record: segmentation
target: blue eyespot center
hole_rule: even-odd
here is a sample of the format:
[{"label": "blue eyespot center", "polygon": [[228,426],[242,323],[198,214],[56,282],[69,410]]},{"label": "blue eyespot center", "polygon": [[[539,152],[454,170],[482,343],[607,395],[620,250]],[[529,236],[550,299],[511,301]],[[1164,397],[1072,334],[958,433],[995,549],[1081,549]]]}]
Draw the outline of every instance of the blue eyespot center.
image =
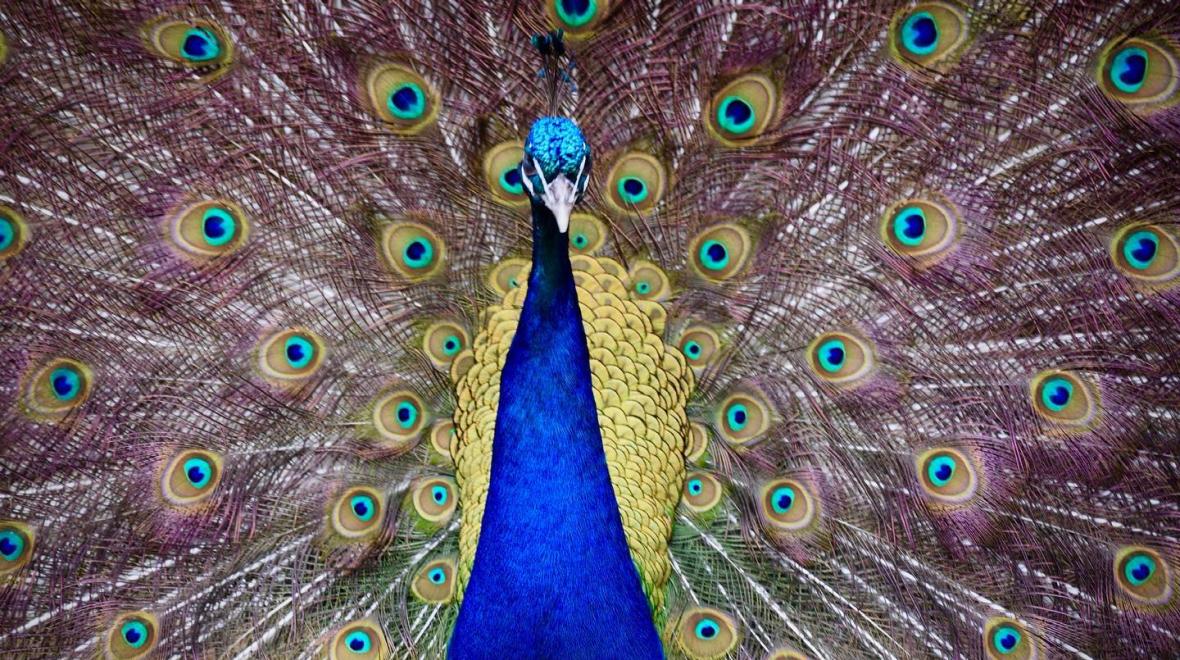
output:
[{"label": "blue eyespot center", "polygon": [[690,341],[685,343],[684,350],[685,353],[689,358],[694,359],[699,358],[702,352],[702,349],[699,343],[695,341]]},{"label": "blue eyespot center", "polygon": [[1001,626],[995,630],[992,637],[994,648],[999,652],[1006,655],[1012,653],[1017,647],[1021,640],[1022,636],[1020,632],[1011,626]]},{"label": "blue eyespot center", "polygon": [[415,238],[408,242],[403,251],[404,262],[409,268],[420,269],[429,266],[433,258],[433,247],[430,241],[424,238]]},{"label": "blue eyespot center", "polygon": [[81,375],[74,367],[63,366],[53,370],[50,375],[50,382],[53,395],[58,400],[65,402],[75,399],[80,394],[82,381]]},{"label": "blue eyespot center", "polygon": [[634,204],[642,203],[649,195],[648,189],[644,181],[635,177],[622,177],[618,183],[618,192],[620,197],[625,203]]},{"label": "blue eyespot center", "polygon": [[571,27],[580,27],[588,23],[593,17],[596,12],[596,0],[556,0],[556,8],[559,18]]},{"label": "blue eyespot center", "polygon": [[741,431],[747,426],[749,419],[749,414],[748,409],[744,404],[738,403],[734,403],[729,406],[726,412],[726,420],[727,424],[731,430],[736,432]]},{"label": "blue eyespot center", "polygon": [[574,235],[573,242],[576,248],[584,248],[588,242],[587,237],[583,234],[578,234]]},{"label": "blue eyespot center", "polygon": [[1111,79],[1117,89],[1123,93],[1132,94],[1140,90],[1147,81],[1149,66],[1149,58],[1147,53],[1144,49],[1132,46],[1124,48],[1117,53],[1112,61],[1111,72]]},{"label": "blue eyespot center", "polygon": [[903,46],[913,54],[921,56],[928,55],[937,49],[939,38],[939,32],[937,22],[929,12],[921,11],[910,15],[904,23],[902,29],[902,37]]},{"label": "blue eyespot center", "polygon": [[219,247],[229,242],[234,236],[236,229],[236,223],[232,215],[225,209],[218,207],[211,207],[205,211],[202,221],[202,228],[203,236],[207,244],[214,247]]},{"label": "blue eyespot center", "polygon": [[7,561],[15,561],[23,555],[25,547],[25,540],[23,536],[14,530],[10,529],[6,529],[0,532],[0,557]]},{"label": "blue eyespot center", "polygon": [[447,487],[440,485],[434,485],[431,490],[431,496],[434,502],[439,505],[445,505],[449,498],[449,492]]},{"label": "blue eyespot center", "polygon": [[312,343],[306,338],[297,335],[288,338],[285,342],[284,347],[284,353],[289,366],[295,369],[301,369],[307,367],[312,361],[315,349]]},{"label": "blue eyespot center", "polygon": [[651,285],[645,281],[641,281],[636,284],[636,290],[638,294],[644,295],[648,294],[651,289]]},{"label": "blue eyespot center", "polygon": [[1044,383],[1041,396],[1043,405],[1051,411],[1058,412],[1064,409],[1070,402],[1074,388],[1072,383],[1065,379],[1060,377],[1053,377]]},{"label": "blue eyespot center", "polygon": [[366,522],[372,519],[376,510],[376,504],[371,496],[359,494],[351,497],[349,504],[352,511],[360,521]]},{"label": "blue eyespot center", "polygon": [[695,478],[688,481],[687,488],[688,492],[692,495],[699,495],[703,490],[703,483],[699,478]]},{"label": "blue eyespot center", "polygon": [[501,173],[500,180],[501,187],[507,192],[514,195],[522,195],[524,192],[523,181],[519,166],[513,166],[506,169]]},{"label": "blue eyespot center", "polygon": [[181,53],[184,58],[193,62],[205,62],[216,58],[221,52],[220,44],[214,33],[207,29],[199,27],[193,27],[186,32],[182,40]]},{"label": "blue eyespot center", "polygon": [[835,373],[840,371],[844,365],[848,348],[843,340],[834,338],[823,342],[817,351],[821,368],[828,373]]},{"label": "blue eyespot center", "polygon": [[1159,239],[1154,233],[1144,230],[1133,232],[1125,241],[1123,247],[1123,255],[1128,264],[1136,270],[1145,270],[1151,266],[1158,252]]},{"label": "blue eyespot center", "polygon": [[420,86],[413,82],[403,82],[392,90],[387,102],[387,106],[391,114],[398,119],[407,120],[412,120],[420,118],[425,114],[426,106],[426,97]]},{"label": "blue eyespot center", "polygon": [[202,489],[210,483],[213,473],[213,468],[209,461],[203,458],[193,457],[185,461],[182,467],[184,471],[186,478],[190,485],[198,489]]},{"label": "blue eyespot center", "polygon": [[945,486],[951,479],[956,469],[955,460],[949,456],[943,455],[936,457],[930,461],[927,470],[927,475],[930,481],[937,487]]},{"label": "blue eyespot center", "polygon": [[715,240],[709,240],[702,243],[699,252],[700,261],[706,269],[715,271],[724,269],[729,263],[729,257],[727,247],[722,243]]},{"label": "blue eyespot center", "polygon": [[773,511],[777,514],[781,515],[787,513],[793,506],[796,496],[794,489],[789,486],[781,486],[773,490],[770,498]]},{"label": "blue eyespot center", "polygon": [[898,212],[893,221],[893,230],[895,238],[903,245],[913,247],[921,245],[926,233],[926,219],[924,211],[918,206],[908,206]]},{"label": "blue eyespot center", "polygon": [[132,648],[140,648],[147,642],[149,634],[146,625],[139,621],[127,621],[121,626],[120,633],[125,643]]},{"label": "blue eyespot center", "polygon": [[711,640],[718,635],[720,628],[719,624],[711,618],[702,618],[696,625],[694,631],[695,636],[702,640]]},{"label": "blue eyespot center", "polygon": [[452,356],[458,353],[462,347],[462,341],[457,335],[450,335],[443,341],[443,350],[445,355]]},{"label": "blue eyespot center", "polygon": [[345,639],[345,644],[350,651],[357,654],[367,653],[371,649],[372,641],[368,633],[360,630],[356,630],[348,634]]},{"label": "blue eyespot center", "polygon": [[756,117],[753,109],[747,101],[737,96],[726,96],[718,106],[717,115],[718,123],[722,129],[730,133],[739,134],[748,132],[754,125]]},{"label": "blue eyespot center", "polygon": [[1124,575],[1129,582],[1135,586],[1141,585],[1149,579],[1156,571],[1157,565],[1154,559],[1150,556],[1144,553],[1138,553],[1131,556],[1126,562],[1124,566]]},{"label": "blue eyespot center", "polygon": [[0,251],[6,250],[15,242],[16,236],[16,228],[14,223],[9,219],[4,217],[0,217]]},{"label": "blue eyespot center", "polygon": [[428,579],[432,584],[441,585],[446,582],[446,573],[444,569],[440,567],[435,567],[429,571],[427,575]]}]

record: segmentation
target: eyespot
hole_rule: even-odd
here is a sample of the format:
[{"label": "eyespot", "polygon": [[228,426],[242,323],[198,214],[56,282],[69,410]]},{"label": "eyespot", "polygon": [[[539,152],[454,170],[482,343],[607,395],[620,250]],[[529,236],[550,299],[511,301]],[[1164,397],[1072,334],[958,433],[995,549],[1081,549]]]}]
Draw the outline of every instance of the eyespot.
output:
[{"label": "eyespot", "polygon": [[392,449],[408,449],[419,436],[422,430],[430,421],[424,405],[420,398],[410,390],[396,390],[382,396],[373,407],[372,418],[373,425],[381,439]]},{"label": "eyespot", "polygon": [[455,587],[456,565],[452,558],[442,558],[427,563],[420,569],[411,584],[411,590],[414,596],[423,601],[430,603],[443,603],[451,601],[456,591]]},{"label": "eyespot", "polygon": [[27,409],[35,415],[48,416],[60,416],[79,406],[88,398],[91,391],[93,376],[92,372],[84,363],[68,358],[54,358],[35,369],[28,380],[25,401]]},{"label": "eyespot", "polygon": [[975,466],[967,455],[953,448],[935,448],[923,452],[917,456],[916,463],[921,485],[926,495],[934,501],[953,504],[966,502],[975,496],[978,486]]},{"label": "eyespot", "polygon": [[1137,108],[1154,109],[1167,105],[1176,100],[1176,92],[1180,87],[1178,58],[1176,46],[1166,39],[1137,37],[1115,40],[1099,58],[1098,81],[1104,93],[1112,99]]},{"label": "eyespot", "polygon": [[469,346],[469,338],[467,332],[458,324],[447,321],[441,321],[432,324],[427,328],[423,336],[423,349],[436,369],[447,370],[457,355]]},{"label": "eyespot", "polygon": [[810,369],[823,381],[842,387],[851,387],[864,380],[876,366],[876,362],[873,349],[867,341],[848,333],[836,331],[822,334],[812,341],[807,350],[807,358]]},{"label": "eyespot", "polygon": [[277,385],[296,385],[309,379],[319,368],[323,361],[326,349],[323,340],[309,330],[299,327],[294,327],[279,332],[264,340],[258,349],[260,369],[264,378]]},{"label": "eyespot", "polygon": [[234,252],[244,244],[249,234],[249,224],[240,206],[228,201],[219,199],[204,201],[184,207],[173,213],[168,237],[171,245],[187,257],[202,262]]},{"label": "eyespot", "polygon": [[1043,418],[1055,424],[1072,427],[1084,427],[1089,425],[1096,419],[1099,408],[1097,391],[1079,376],[1072,372],[1057,370],[1048,370],[1039,373],[1031,380],[1030,389],[1034,410]]},{"label": "eyespot", "polygon": [[1024,626],[1013,619],[1005,617],[993,617],[986,622],[984,628],[984,642],[988,657],[994,660],[1028,660],[1038,657],[1038,651],[1034,640]]},{"label": "eyespot", "polygon": [[717,609],[705,607],[696,607],[686,611],[682,614],[677,627],[676,640],[682,651],[690,657],[696,659],[712,659],[724,657],[736,647],[740,638],[736,625],[730,616]]},{"label": "eyespot", "polygon": [[1166,560],[1155,550],[1142,546],[1130,545],[1120,548],[1116,554],[1113,566],[1116,582],[1123,593],[1140,603],[1152,605],[1161,605],[1171,600],[1173,589],[1170,568]]},{"label": "eyespot", "polygon": [[733,223],[722,223],[700,233],[689,243],[689,263],[698,275],[712,281],[721,281],[730,279],[743,270],[750,255],[752,247],[751,237],[745,229]]},{"label": "eyespot", "polygon": [[523,259],[515,258],[509,258],[503,260],[491,270],[487,279],[487,284],[490,289],[501,296],[507,295],[508,293],[525,285],[531,269],[531,264]]},{"label": "eyespot", "polygon": [[483,159],[483,165],[486,182],[494,200],[508,206],[519,207],[529,206],[529,198],[524,187],[520,165],[524,156],[523,144],[519,141],[508,141],[499,143],[488,150]]},{"label": "eyespot", "polygon": [[708,448],[708,432],[704,425],[698,422],[690,422],[685,457],[687,462],[695,464],[699,462],[703,459]]},{"label": "eyespot", "polygon": [[596,254],[606,241],[607,231],[604,223],[596,217],[585,213],[575,213],[571,215],[569,229],[570,251],[576,254]]},{"label": "eyespot", "polygon": [[881,235],[884,242],[895,253],[915,260],[923,267],[931,266],[953,253],[962,228],[957,211],[949,202],[920,199],[907,199],[890,206],[882,218]]},{"label": "eyespot", "polygon": [[618,213],[643,212],[651,210],[662,200],[667,184],[667,176],[665,167],[659,160],[649,154],[633,151],[625,154],[619,158],[609,170],[605,196],[609,206]]},{"label": "eyespot", "polygon": [[776,117],[778,100],[777,90],[771,79],[759,74],[748,74],[729,83],[713,96],[710,105],[705,114],[707,128],[712,136],[720,142],[729,146],[751,145],[761,135]]},{"label": "eyespot", "polygon": [[204,20],[184,21],[157,19],[146,27],[148,47],[157,54],[175,62],[194,68],[226,68],[232,61],[234,52],[233,44],[219,24]]},{"label": "eyespot", "polygon": [[653,263],[645,260],[639,260],[633,263],[630,271],[631,289],[632,294],[635,298],[659,302],[667,299],[671,293],[671,287],[668,277],[663,270]]},{"label": "eyespot", "polygon": [[406,280],[413,282],[421,281],[437,275],[442,271],[446,255],[444,243],[434,231],[424,225],[413,222],[402,222],[389,225],[384,230],[381,243],[385,260],[394,273]]},{"label": "eyespot", "polygon": [[926,2],[907,10],[903,10],[895,16],[891,30],[891,49],[895,57],[904,64],[943,70],[949,65],[951,56],[961,51],[969,38],[967,14],[958,6],[947,2]]},{"label": "eyespot", "polygon": [[365,619],[345,623],[326,645],[327,654],[330,660],[376,660],[390,657],[390,650],[386,639],[381,629],[373,621]]},{"label": "eyespot", "polygon": [[346,539],[359,539],[371,536],[380,530],[384,517],[384,496],[377,490],[371,487],[360,486],[346,489],[334,500],[330,507],[330,520],[332,528],[338,535]]},{"label": "eyespot", "polygon": [[449,521],[457,505],[457,491],[454,481],[448,478],[438,477],[432,477],[419,480],[411,491],[412,503],[419,516],[429,522],[441,525]]},{"label": "eyespot", "polygon": [[546,10],[555,25],[575,37],[586,34],[599,25],[609,12],[613,0],[545,0]]},{"label": "eyespot", "polygon": [[35,535],[31,528],[25,523],[13,520],[0,520],[0,577],[13,573],[25,566],[31,559],[35,544]]},{"label": "eyespot", "polygon": [[158,634],[158,622],[154,616],[144,611],[122,613],[117,616],[107,634],[106,644],[108,657],[128,660],[147,656],[156,646]]},{"label": "eyespot", "polygon": [[1111,243],[1111,258],[1117,270],[1133,280],[1151,284],[1166,283],[1180,275],[1180,249],[1175,238],[1156,225],[1144,224],[1133,224],[1122,228],[1117,232]]},{"label": "eyespot", "polygon": [[439,455],[448,459],[452,458],[451,445],[456,434],[454,423],[450,420],[441,420],[431,428],[429,436],[432,449]]},{"label": "eyespot", "polygon": [[714,508],[721,500],[723,490],[719,481],[709,473],[703,472],[690,472],[687,477],[682,495],[682,500],[688,509],[695,513],[704,513]]},{"label": "eyespot", "polygon": [[716,332],[706,326],[694,325],[686,328],[679,339],[678,346],[689,365],[697,374],[714,361],[722,342]]},{"label": "eyespot", "polygon": [[799,481],[792,479],[777,479],[763,485],[760,492],[760,511],[765,521],[775,529],[794,532],[807,528],[815,521],[817,510],[816,502],[810,491]]},{"label": "eyespot", "polygon": [[392,63],[383,63],[370,68],[364,76],[363,83],[372,110],[377,117],[384,121],[392,132],[402,135],[415,135],[434,123],[440,110],[440,98],[436,90],[424,78],[405,66]]},{"label": "eyespot", "polygon": [[222,473],[222,459],[217,453],[203,450],[188,450],[179,453],[170,460],[164,470],[160,482],[162,495],[165,500],[177,506],[190,506],[209,498],[215,491],[220,481]]},{"label": "eyespot", "polygon": [[0,262],[16,255],[22,251],[29,237],[29,230],[23,216],[10,207],[0,205]]},{"label": "eyespot", "polygon": [[731,394],[725,398],[715,412],[715,424],[721,435],[727,442],[738,445],[747,443],[759,437],[768,430],[772,422],[773,410],[760,393],[740,391]]}]

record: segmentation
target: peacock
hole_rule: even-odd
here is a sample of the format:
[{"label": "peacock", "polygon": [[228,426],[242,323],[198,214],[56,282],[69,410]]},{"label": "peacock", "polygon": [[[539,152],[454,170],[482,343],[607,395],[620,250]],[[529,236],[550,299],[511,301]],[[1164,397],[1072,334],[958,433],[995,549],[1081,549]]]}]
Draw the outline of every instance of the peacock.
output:
[{"label": "peacock", "polygon": [[615,658],[902,659],[1169,658],[1180,654],[1180,3],[1150,0],[383,0],[13,0],[0,7],[0,653],[4,658]]}]

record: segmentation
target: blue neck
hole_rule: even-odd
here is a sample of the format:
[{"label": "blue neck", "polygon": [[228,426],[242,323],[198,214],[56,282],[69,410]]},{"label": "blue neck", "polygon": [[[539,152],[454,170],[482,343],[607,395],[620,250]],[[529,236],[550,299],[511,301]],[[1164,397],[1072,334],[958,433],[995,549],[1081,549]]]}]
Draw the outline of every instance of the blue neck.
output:
[{"label": "blue neck", "polygon": [[567,237],[558,231],[549,209],[533,203],[533,265],[522,314],[502,372],[494,440],[490,482],[475,561],[449,647],[449,658],[659,658],[663,655],[650,610],[627,546],[605,459],[592,392],[588,352],[569,259]]}]

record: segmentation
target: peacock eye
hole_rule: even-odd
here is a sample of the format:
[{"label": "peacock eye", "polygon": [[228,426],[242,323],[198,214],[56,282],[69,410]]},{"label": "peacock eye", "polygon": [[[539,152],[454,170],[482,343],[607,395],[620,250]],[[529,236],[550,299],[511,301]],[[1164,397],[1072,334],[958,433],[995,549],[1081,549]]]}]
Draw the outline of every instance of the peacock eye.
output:
[{"label": "peacock eye", "polygon": [[437,91],[421,76],[406,66],[395,63],[384,63],[369,68],[363,78],[370,105],[375,115],[384,121],[391,131],[398,134],[411,135],[419,133],[436,120],[441,102]]},{"label": "peacock eye", "polygon": [[682,652],[692,658],[719,658],[727,656],[739,643],[738,629],[730,616],[714,608],[698,607],[689,610],[681,615],[676,640]]},{"label": "peacock eye", "polygon": [[1180,247],[1172,236],[1157,226],[1144,224],[1133,224],[1122,228],[1117,232],[1111,243],[1111,257],[1116,269],[1134,281],[1150,285],[1167,285],[1180,274]]},{"label": "peacock eye", "polygon": [[188,450],[173,456],[164,471],[161,481],[162,494],[165,500],[177,506],[190,506],[206,499],[213,494],[221,478],[222,464],[220,455],[211,451],[197,450]]},{"label": "peacock eye", "polygon": [[106,656],[126,660],[146,657],[156,645],[158,624],[153,616],[145,612],[130,612],[118,616],[112,626],[106,639],[107,651]]},{"label": "peacock eye", "polygon": [[640,152],[628,152],[619,158],[610,169],[607,179],[606,197],[609,205],[619,213],[628,213],[634,211],[645,212],[655,207],[662,198],[667,184],[667,176],[665,166],[653,156]]},{"label": "peacock eye", "polygon": [[738,391],[725,398],[717,412],[717,426],[723,438],[734,444],[742,444],[752,441],[767,431],[772,423],[772,412],[770,406],[762,395],[755,391]]},{"label": "peacock eye", "polygon": [[344,491],[331,507],[331,524],[336,533],[347,539],[358,539],[368,537],[380,530],[383,516],[383,498],[377,490],[369,487],[355,487]]},{"label": "peacock eye", "polygon": [[808,528],[816,520],[817,508],[816,500],[810,491],[799,480],[783,478],[771,481],[762,486],[759,506],[762,517],[772,528],[784,532],[796,532]]},{"label": "peacock eye", "polygon": [[689,510],[695,513],[703,513],[709,511],[721,501],[722,489],[720,482],[713,476],[705,472],[691,472],[686,479],[682,500]]},{"label": "peacock eye", "polygon": [[454,493],[456,487],[454,481],[448,478],[438,477],[432,477],[419,480],[411,490],[411,501],[417,514],[426,521],[437,524],[443,524],[450,519],[456,508]]},{"label": "peacock eye", "polygon": [[685,450],[685,455],[686,461],[693,464],[697,464],[704,458],[708,448],[709,435],[707,430],[704,425],[698,422],[691,422],[689,428]]},{"label": "peacock eye", "polygon": [[575,36],[587,33],[600,23],[609,11],[611,0],[544,0],[546,4],[546,9],[558,27]]},{"label": "peacock eye", "polygon": [[373,423],[379,435],[394,449],[407,448],[419,435],[422,430],[429,422],[422,402],[417,395],[407,390],[397,390],[380,398],[373,409]]},{"label": "peacock eye", "polygon": [[185,207],[174,213],[170,222],[169,240],[171,244],[185,256],[200,262],[204,262],[233,252],[243,245],[249,232],[249,225],[240,207],[226,200],[209,200]]},{"label": "peacock eye", "polygon": [[594,216],[583,213],[576,213],[571,216],[569,229],[570,235],[571,250],[579,254],[593,254],[599,250],[605,242],[607,234],[605,224]]},{"label": "peacock eye", "polygon": [[1073,427],[1083,427],[1089,425],[1096,418],[1098,410],[1098,394],[1077,374],[1065,371],[1050,370],[1041,373],[1034,377],[1030,384],[1034,410],[1043,418],[1056,424]]},{"label": "peacock eye", "polygon": [[0,577],[15,572],[27,564],[31,558],[34,545],[34,536],[32,531],[26,524],[12,520],[0,520]]},{"label": "peacock eye", "polygon": [[632,283],[632,291],[638,299],[657,301],[662,301],[668,298],[671,292],[671,287],[669,279],[665,272],[655,264],[646,260],[638,260],[630,268],[629,277]]},{"label": "peacock eye", "polygon": [[711,363],[722,342],[716,332],[705,326],[691,326],[685,329],[679,340],[680,349],[693,369],[698,372]]},{"label": "peacock eye", "polygon": [[89,368],[81,362],[67,358],[55,358],[42,365],[33,372],[26,394],[26,405],[31,413],[54,416],[66,413],[82,404],[89,397],[93,376]]},{"label": "peacock eye", "polygon": [[442,603],[450,601],[455,593],[454,577],[456,570],[455,562],[450,557],[433,561],[425,565],[418,573],[411,584],[411,591],[417,598],[430,603]]},{"label": "peacock eye", "polygon": [[892,205],[882,218],[881,230],[882,238],[886,245],[896,253],[913,259],[923,266],[930,266],[949,255],[957,242],[961,227],[957,213],[949,203],[923,199],[910,199]]},{"label": "peacock eye", "polygon": [[260,356],[259,365],[263,375],[266,379],[277,385],[294,385],[306,380],[316,372],[323,362],[325,350],[324,341],[311,331],[301,328],[290,328],[272,335],[260,344],[259,352]]},{"label": "peacock eye", "polygon": [[1138,602],[1150,605],[1160,605],[1172,600],[1173,586],[1168,563],[1156,550],[1142,546],[1132,545],[1120,548],[1114,557],[1114,571],[1116,582],[1123,593]]},{"label": "peacock eye", "polygon": [[995,659],[1004,658],[1034,658],[1038,655],[1032,640],[1025,627],[1015,620],[1004,617],[997,617],[988,620],[984,627],[984,639],[988,657]]},{"label": "peacock eye", "polygon": [[315,355],[315,347],[309,339],[300,335],[294,335],[287,338],[284,343],[283,353],[288,366],[292,369],[297,370],[303,369],[311,362]]},{"label": "peacock eye", "polygon": [[1170,104],[1180,86],[1177,74],[1179,70],[1176,45],[1165,39],[1137,37],[1114,42],[1114,46],[1107,49],[1099,59],[1098,76],[1100,85],[1107,96],[1125,104],[1150,110]]},{"label": "peacock eye", "polygon": [[807,360],[812,371],[823,381],[842,387],[854,386],[867,377],[876,366],[873,350],[867,341],[846,332],[828,332],[820,335],[810,343],[807,353]]},{"label": "peacock eye", "polygon": [[441,456],[449,459],[452,457],[451,446],[456,434],[454,423],[449,420],[442,420],[435,424],[431,429],[429,436],[432,449]]},{"label": "peacock eye", "polygon": [[468,337],[466,332],[460,325],[447,321],[443,321],[430,325],[424,334],[423,341],[423,348],[436,368],[447,369],[453,360],[468,344]]},{"label": "peacock eye", "polygon": [[490,271],[486,280],[488,287],[499,295],[503,296],[520,287],[522,282],[527,281],[531,267],[530,262],[517,258],[509,258],[503,260]]},{"label": "peacock eye", "polygon": [[732,278],[743,270],[751,251],[752,241],[748,232],[736,224],[730,223],[722,223],[700,233],[690,242],[689,249],[690,264],[699,275],[711,281],[722,281]]},{"label": "peacock eye", "polygon": [[445,253],[442,241],[434,231],[423,225],[412,222],[390,224],[385,230],[382,243],[384,254],[387,263],[398,276],[410,281],[420,281],[439,274],[444,263]]},{"label": "peacock eye", "polygon": [[967,454],[951,448],[938,448],[924,451],[916,457],[921,486],[925,494],[934,501],[949,504],[961,504],[971,499],[975,494],[978,482],[974,465]]},{"label": "peacock eye", "polygon": [[233,53],[232,43],[219,25],[206,20],[184,21],[157,19],[146,26],[145,31],[149,48],[164,57],[189,67],[200,68],[218,67],[223,69],[231,62]]},{"label": "peacock eye", "polygon": [[748,74],[729,83],[714,95],[711,102],[712,113],[707,113],[706,125],[715,139],[729,146],[740,146],[752,143],[767,129],[777,113],[778,94],[775,86],[768,77],[758,74]]},{"label": "peacock eye", "polygon": [[892,51],[902,62],[937,69],[948,63],[951,56],[961,51],[969,36],[967,17],[962,8],[950,2],[925,2],[907,11],[904,10],[895,16],[892,32]]},{"label": "peacock eye", "polygon": [[389,657],[389,650],[387,641],[379,628],[369,620],[361,620],[347,623],[327,642],[324,655],[330,658],[338,660],[343,658],[374,659]]},{"label": "peacock eye", "polygon": [[28,228],[21,215],[11,208],[4,206],[0,206],[0,261],[13,257],[21,251],[28,239]]}]

